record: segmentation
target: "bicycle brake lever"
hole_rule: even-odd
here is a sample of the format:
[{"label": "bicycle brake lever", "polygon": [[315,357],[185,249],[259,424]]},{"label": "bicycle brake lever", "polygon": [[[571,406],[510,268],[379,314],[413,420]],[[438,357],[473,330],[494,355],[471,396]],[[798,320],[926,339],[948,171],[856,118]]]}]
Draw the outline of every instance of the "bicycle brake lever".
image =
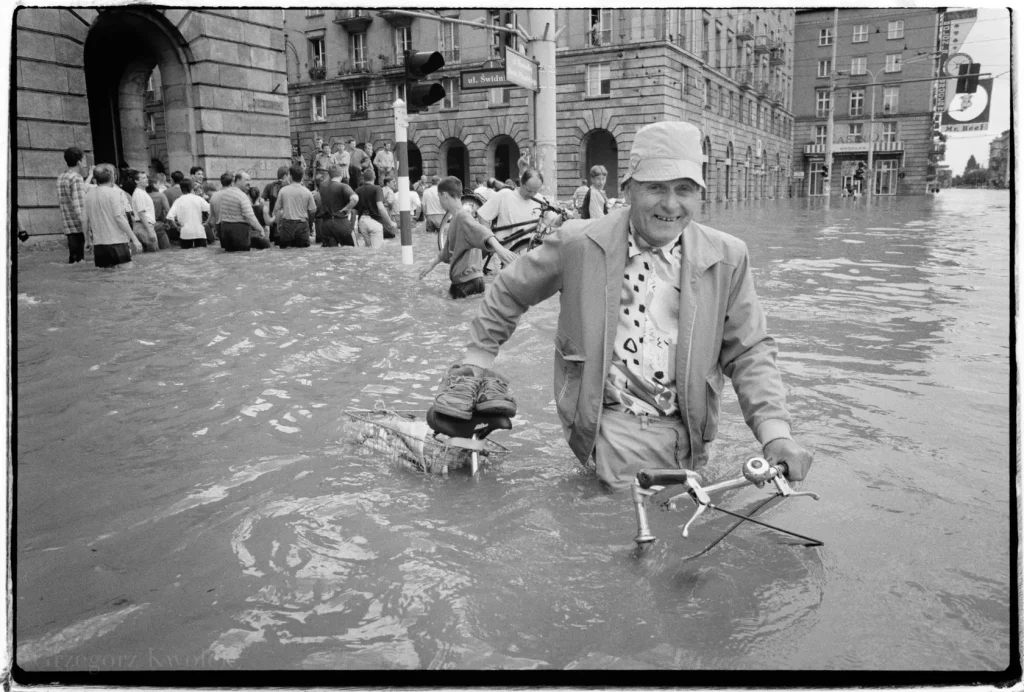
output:
[{"label": "bicycle brake lever", "polygon": [[808,491],[793,491],[784,476],[780,473],[772,479],[776,486],[780,495],[784,497],[811,496],[815,501],[820,500],[819,494]]}]

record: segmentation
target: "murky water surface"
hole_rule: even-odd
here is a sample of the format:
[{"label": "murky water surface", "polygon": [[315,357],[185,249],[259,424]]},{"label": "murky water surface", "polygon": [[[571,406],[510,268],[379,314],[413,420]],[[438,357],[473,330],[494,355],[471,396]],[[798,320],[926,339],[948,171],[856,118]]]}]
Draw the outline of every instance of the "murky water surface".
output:
[{"label": "murky water surface", "polygon": [[[678,531],[688,514],[651,511],[657,542],[642,558],[634,554],[635,520],[627,494],[608,495],[580,468],[560,435],[551,389],[556,300],[531,310],[496,365],[512,378],[521,413],[512,432],[494,435],[513,452],[477,476],[425,477],[354,445],[344,411],[352,407],[426,409],[443,368],[459,356],[477,300],[447,300],[443,267],[420,283],[393,240],[381,254],[322,248],[229,255],[213,250],[142,255],[128,268],[111,271],[65,264],[62,252],[23,253],[17,266],[17,663],[29,670],[55,670],[74,653],[106,669],[189,668],[728,668],[1001,670],[1009,664],[1010,578],[1009,199],[1005,192],[947,191],[933,197],[821,202],[781,200],[712,207],[702,219],[747,241],[802,442],[816,450],[816,464],[805,486],[823,499],[790,499],[767,510],[765,519],[825,541],[819,549],[752,525],[741,528],[705,556],[687,561],[732,524],[729,516],[709,516],[684,540]],[[729,390],[710,478],[736,476],[743,460],[758,451]],[[748,487],[724,498],[725,507],[749,509],[768,492]],[[416,233],[417,261],[429,259],[433,238]]]}]

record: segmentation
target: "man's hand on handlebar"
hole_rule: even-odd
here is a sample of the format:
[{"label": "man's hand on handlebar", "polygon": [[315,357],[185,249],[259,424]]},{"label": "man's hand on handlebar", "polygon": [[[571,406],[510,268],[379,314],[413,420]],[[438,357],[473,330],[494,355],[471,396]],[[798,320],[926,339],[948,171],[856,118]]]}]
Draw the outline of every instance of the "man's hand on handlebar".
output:
[{"label": "man's hand on handlebar", "polygon": [[786,479],[794,482],[803,480],[806,476],[813,461],[813,453],[807,450],[790,438],[778,438],[769,442],[763,449],[763,456],[773,466],[782,462],[786,464],[787,468],[785,475]]}]

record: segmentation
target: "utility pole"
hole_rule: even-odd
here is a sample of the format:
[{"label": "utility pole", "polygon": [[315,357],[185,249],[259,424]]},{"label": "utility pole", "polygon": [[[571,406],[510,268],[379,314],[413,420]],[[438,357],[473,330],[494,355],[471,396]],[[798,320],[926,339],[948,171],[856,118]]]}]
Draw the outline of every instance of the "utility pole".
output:
[{"label": "utility pole", "polygon": [[834,174],[833,169],[833,142],[835,99],[835,92],[836,86],[835,82],[838,38],[838,9],[835,9],[832,36],[832,53],[829,78],[829,104],[826,137],[825,163],[827,175],[823,182],[823,192],[827,201],[831,198],[831,180]]},{"label": "utility pole", "polygon": [[531,100],[535,108],[530,115],[533,119],[535,146],[533,165],[541,171],[545,181],[542,192],[554,200],[557,194],[557,127],[556,78],[556,40],[565,27],[555,30],[555,10],[528,10],[529,27],[536,35],[529,35],[519,24],[503,26],[488,23],[482,18],[476,21],[470,21],[447,17],[420,10],[395,9],[390,11],[395,14],[427,19],[439,22],[466,25],[476,29],[514,34],[522,39],[529,48],[528,56],[538,62],[538,92]]},{"label": "utility pole", "polygon": [[557,129],[555,16],[555,10],[532,9],[528,11],[529,25],[534,35],[529,44],[532,58],[538,63],[538,91],[534,98],[535,151],[533,163],[540,171],[544,181],[542,193],[552,200],[556,200],[558,191],[557,162]]}]

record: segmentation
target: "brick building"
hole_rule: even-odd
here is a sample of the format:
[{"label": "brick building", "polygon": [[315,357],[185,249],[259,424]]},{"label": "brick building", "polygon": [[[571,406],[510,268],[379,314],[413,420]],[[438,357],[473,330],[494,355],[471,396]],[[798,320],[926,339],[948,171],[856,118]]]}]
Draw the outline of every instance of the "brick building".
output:
[{"label": "brick building", "polygon": [[[679,118],[701,126],[704,136],[709,200],[773,197],[786,194],[791,152],[790,144],[794,14],[791,10],[607,9],[557,9],[555,30],[565,27],[556,41],[558,198],[567,199],[593,164],[605,165],[611,181],[618,180],[626,168],[634,134],[646,123]],[[442,15],[484,24],[481,29],[383,10],[311,9],[285,11],[286,54],[293,143],[308,157],[318,136],[327,142],[353,138],[379,147],[395,138],[391,105],[403,89],[402,51],[406,49],[442,51],[447,63],[435,76],[449,92],[444,101],[409,119],[410,173],[414,181],[421,174],[458,175],[467,186],[482,177],[516,178],[519,160],[533,142],[532,93],[522,88],[461,89],[462,73],[478,69],[497,56],[502,41],[526,53],[513,37],[484,27],[516,20],[530,34],[540,34],[545,27],[531,27],[526,10],[471,9],[441,10]]]},{"label": "brick building", "polygon": [[[831,72],[835,72],[832,193],[837,196],[848,183],[865,187],[873,180],[873,194],[924,194],[937,175],[936,164],[943,159],[945,148],[934,126],[933,82],[927,80],[938,76],[939,62],[936,53],[940,13],[934,8],[845,8],[838,11],[838,32],[833,36],[833,9],[796,10],[793,110],[795,123],[793,137],[794,193],[813,196],[823,194],[823,176]],[[853,179],[860,163],[875,169],[862,181]],[[832,64],[833,41],[836,49],[836,65]]]},{"label": "brick building", "polygon": [[[247,167],[257,179],[273,179],[274,172],[261,170],[265,159],[289,159],[287,95],[281,10],[260,9],[220,9],[198,10],[127,5],[95,9],[86,7],[69,8],[21,7],[15,11],[15,149],[17,184],[17,230],[25,230],[35,237],[62,237],[55,178],[66,168],[61,152],[71,145],[82,148],[90,163],[123,163],[145,171],[155,154],[170,171],[201,165],[211,173]],[[156,73],[154,91],[147,94],[147,85]]]}]

